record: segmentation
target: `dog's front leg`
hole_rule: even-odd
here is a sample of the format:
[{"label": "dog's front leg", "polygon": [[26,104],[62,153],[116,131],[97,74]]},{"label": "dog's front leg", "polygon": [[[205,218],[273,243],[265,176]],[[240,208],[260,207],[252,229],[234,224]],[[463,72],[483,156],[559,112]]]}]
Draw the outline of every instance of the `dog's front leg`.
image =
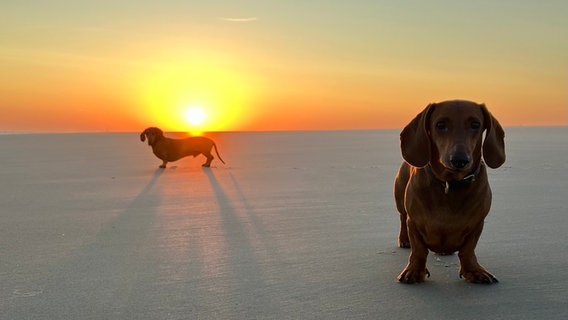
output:
[{"label": "dog's front leg", "polygon": [[401,223],[400,228],[398,239],[398,244],[400,248],[409,248],[411,247],[408,234],[407,219],[407,215],[405,211],[404,213],[400,213],[400,219]]},{"label": "dog's front leg", "polygon": [[407,221],[410,240],[411,253],[410,255],[408,264],[398,277],[398,281],[409,284],[423,282],[427,275],[429,278],[430,274],[426,266],[427,257],[429,251],[423,240],[421,239],[418,231],[411,220]]},{"label": "dog's front leg", "polygon": [[478,262],[474,251],[481,234],[483,227],[483,222],[481,222],[479,226],[468,237],[464,246],[460,250],[458,255],[460,262],[460,277],[464,277],[466,281],[471,283],[490,284],[499,282],[493,275],[482,267]]},{"label": "dog's front leg", "polygon": [[168,157],[167,151],[168,145],[162,140],[161,142],[152,146],[152,149],[155,156],[159,159],[163,161],[159,168],[166,168],[166,165],[168,161],[166,160]]}]

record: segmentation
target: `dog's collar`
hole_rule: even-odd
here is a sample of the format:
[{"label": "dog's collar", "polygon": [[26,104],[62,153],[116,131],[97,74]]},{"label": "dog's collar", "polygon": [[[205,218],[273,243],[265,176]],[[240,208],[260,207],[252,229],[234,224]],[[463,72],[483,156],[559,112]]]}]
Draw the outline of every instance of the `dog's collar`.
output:
[{"label": "dog's collar", "polygon": [[438,183],[444,188],[444,193],[447,194],[449,193],[450,189],[454,189],[467,187],[471,185],[475,181],[476,177],[479,173],[483,164],[484,163],[480,163],[480,165],[471,173],[463,178],[462,180],[444,181],[441,180],[436,177],[433,172],[430,165],[427,165],[425,168],[426,171],[431,178]]}]

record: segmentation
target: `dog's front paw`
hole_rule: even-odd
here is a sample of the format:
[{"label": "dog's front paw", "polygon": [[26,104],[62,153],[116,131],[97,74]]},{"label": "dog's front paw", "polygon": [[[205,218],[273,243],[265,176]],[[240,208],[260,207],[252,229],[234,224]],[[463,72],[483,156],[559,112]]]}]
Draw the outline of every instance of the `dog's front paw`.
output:
[{"label": "dog's front paw", "polygon": [[466,271],[462,270],[460,270],[460,278],[463,277],[467,282],[481,284],[489,284],[498,283],[498,280],[495,278],[496,277],[484,269],[480,267],[480,268],[473,270]]},{"label": "dog's front paw", "polygon": [[401,248],[409,248],[411,247],[410,242],[408,238],[408,236],[404,237],[399,236],[398,242],[398,246]]},{"label": "dog's front paw", "polygon": [[398,281],[404,283],[408,284],[419,283],[424,281],[426,277],[430,277],[430,274],[427,268],[419,269],[412,268],[407,266],[401,273],[398,277]]},{"label": "dog's front paw", "polygon": [[406,230],[406,226],[402,226],[399,232],[398,239],[398,244],[400,248],[410,248],[411,246],[407,229]]}]

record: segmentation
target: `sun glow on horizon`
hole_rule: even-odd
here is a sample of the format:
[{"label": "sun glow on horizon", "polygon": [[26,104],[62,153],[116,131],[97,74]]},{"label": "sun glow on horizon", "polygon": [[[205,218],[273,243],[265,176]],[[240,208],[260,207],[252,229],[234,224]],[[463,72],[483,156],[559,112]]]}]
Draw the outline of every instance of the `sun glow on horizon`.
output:
[{"label": "sun glow on horizon", "polygon": [[257,95],[254,77],[247,65],[235,56],[221,56],[205,52],[194,52],[190,51],[182,54],[169,52],[150,57],[147,66],[139,76],[138,96],[145,110],[143,117],[154,122],[158,126],[167,131],[198,133],[213,131],[238,130],[244,127],[251,121],[250,112]]}]

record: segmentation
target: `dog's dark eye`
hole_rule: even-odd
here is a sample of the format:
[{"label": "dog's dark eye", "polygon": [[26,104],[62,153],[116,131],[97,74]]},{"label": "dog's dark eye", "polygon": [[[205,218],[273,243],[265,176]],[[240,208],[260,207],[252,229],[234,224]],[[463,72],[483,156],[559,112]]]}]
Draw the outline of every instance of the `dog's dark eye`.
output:
[{"label": "dog's dark eye", "polygon": [[477,121],[473,121],[470,125],[472,130],[473,129],[476,130],[479,129],[481,127],[481,123]]},{"label": "dog's dark eye", "polygon": [[436,128],[439,132],[440,131],[444,132],[448,130],[447,124],[443,121],[440,121],[436,123]]}]

